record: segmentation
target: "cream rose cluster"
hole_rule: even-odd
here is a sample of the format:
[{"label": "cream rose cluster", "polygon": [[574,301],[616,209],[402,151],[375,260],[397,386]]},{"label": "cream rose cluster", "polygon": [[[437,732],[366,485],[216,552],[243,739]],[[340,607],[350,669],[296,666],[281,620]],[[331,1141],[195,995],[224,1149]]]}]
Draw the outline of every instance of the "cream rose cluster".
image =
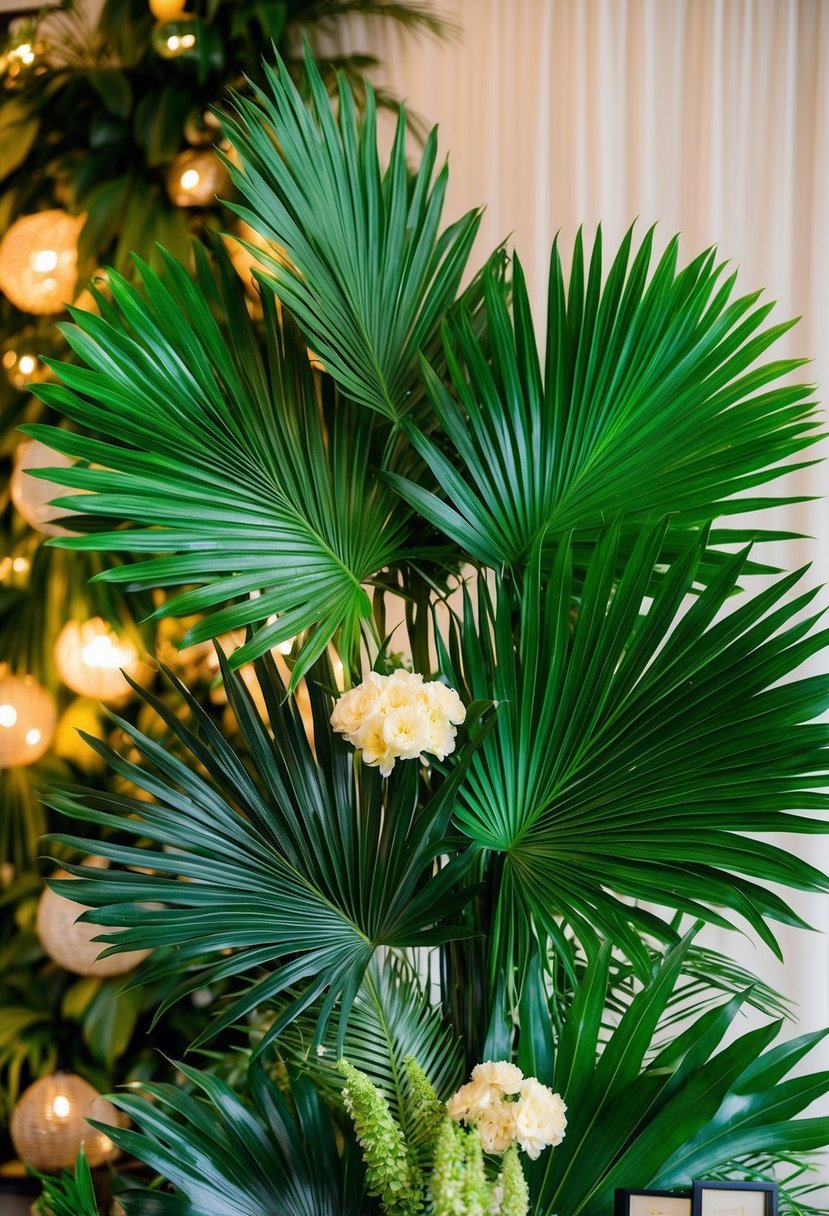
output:
[{"label": "cream rose cluster", "polygon": [[331,717],[332,727],[362,752],[363,762],[378,768],[385,777],[390,774],[397,759],[416,759],[426,752],[442,760],[455,749],[456,726],[464,722],[466,710],[456,691],[437,681],[424,681],[421,675],[400,669],[387,676],[371,671],[364,682],[344,694],[338,699]]},{"label": "cream rose cluster", "polygon": [[531,1159],[536,1160],[544,1148],[561,1144],[567,1124],[565,1104],[560,1096],[534,1078],[526,1078],[517,1066],[506,1061],[494,1062],[490,1061],[479,1064],[473,1069],[471,1081],[464,1085],[447,1103],[447,1113],[451,1119],[476,1127],[485,1153],[501,1154],[506,1152],[512,1143],[517,1143]]}]

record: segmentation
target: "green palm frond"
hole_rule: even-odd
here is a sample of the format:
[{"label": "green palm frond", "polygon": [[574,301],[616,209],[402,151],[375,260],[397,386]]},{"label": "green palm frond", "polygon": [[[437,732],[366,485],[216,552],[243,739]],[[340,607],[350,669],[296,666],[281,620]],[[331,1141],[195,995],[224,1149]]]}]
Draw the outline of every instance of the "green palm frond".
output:
[{"label": "green palm frond", "polygon": [[82,1149],[75,1165],[74,1176],[64,1170],[58,1178],[50,1178],[39,1174],[43,1187],[42,1195],[32,1209],[39,1216],[99,1216],[99,1209],[96,1201],[90,1167]]},{"label": "green palm frond", "polygon": [[661,905],[723,926],[723,907],[743,917],[772,949],[779,950],[766,918],[802,924],[770,885],[826,891],[827,878],[812,866],[762,839],[746,840],[743,833],[827,831],[825,822],[789,811],[826,809],[827,725],[814,722],[829,704],[828,677],[788,678],[827,643],[827,632],[811,628],[820,615],[806,615],[814,591],[787,598],[803,572],[786,576],[721,617],[737,586],[746,555],[733,555],[710,586],[687,606],[705,537],[670,566],[655,591],[650,584],[667,524],[641,534],[623,570],[618,567],[619,527],[606,531],[587,570],[579,600],[573,601],[571,547],[560,543],[549,582],[541,586],[541,545],[537,545],[520,595],[508,579],[498,579],[495,600],[481,578],[476,610],[467,594],[462,626],[453,625],[441,658],[447,678],[459,688],[463,668],[470,698],[485,689],[499,704],[497,727],[476,757],[460,794],[456,821],[478,847],[503,856],[503,876],[492,930],[501,951],[514,933],[525,942],[527,913],[565,956],[570,952],[559,918],[563,917],[590,954],[607,937],[647,974],[650,964],[640,934],[672,939],[673,927],[638,902]]},{"label": "green palm frond", "polygon": [[[318,1041],[338,1000],[340,1051],[350,1010],[369,963],[379,947],[429,946],[466,932],[450,921],[463,903],[464,857],[435,869],[457,789],[477,742],[470,742],[423,805],[418,763],[401,764],[388,782],[359,762],[350,746],[330,730],[331,696],[312,682],[315,752],[311,749],[296,705],[285,698],[285,689],[269,656],[257,665],[272,731],[267,729],[241,677],[232,673],[221,655],[223,680],[250,756],[250,769],[191,695],[170,676],[192,712],[192,731],[162,701],[143,693],[181,745],[176,756],[124,720],[116,719],[142,757],[143,764],[130,763],[101,741],[87,739],[117,773],[151,796],[152,800],[71,787],[47,793],[48,805],[79,820],[116,833],[94,843],[68,834],[51,839],[83,853],[93,851],[113,863],[105,876],[90,866],[64,865],[79,881],[72,881],[72,898],[93,907],[83,918],[118,931],[102,935],[111,952],[142,948],[159,952],[138,969],[135,982],[180,976],[162,1011],[200,986],[245,975],[251,982],[204,1030],[199,1043],[292,989],[296,996],[267,1031],[258,1049],[262,1052],[297,1014],[319,999]],[[330,667],[317,673],[331,687]],[[141,843],[122,845],[124,835]]]},{"label": "green palm frond", "polygon": [[632,232],[628,233],[602,285],[602,232],[598,232],[586,278],[581,235],[577,238],[568,287],[554,246],[549,291],[545,374],[541,370],[529,301],[519,260],[513,259],[512,308],[500,277],[484,275],[488,351],[462,315],[445,326],[445,345],[451,385],[424,363],[422,369],[440,430],[433,438],[407,418],[406,429],[441,493],[391,473],[390,480],[407,501],[474,558],[490,566],[521,565],[541,535],[549,542],[571,531],[594,531],[622,516],[629,531],[670,512],[676,525],[694,525],[758,506],[744,492],[792,467],[787,458],[819,438],[808,387],[774,384],[800,366],[803,360],[758,361],[792,323],[763,327],[772,305],[757,305],[757,294],[732,299],[735,275],[724,281],[711,249],[677,273],[678,240],[674,240],[649,276],[653,233],[649,232],[631,262]]},{"label": "green palm frond", "polygon": [[821,1041],[827,1032],[816,1032],[773,1046],[782,1024],[778,1021],[744,1033],[721,1046],[744,1002],[739,994],[695,1020],[654,1057],[650,1053],[652,1037],[666,1009],[689,947],[690,936],[667,954],[657,972],[640,990],[608,1040],[602,1046],[600,1038],[608,986],[610,947],[605,946],[589,968],[567,1016],[556,1059],[555,1085],[568,1103],[568,1129],[563,1144],[528,1169],[538,1216],[565,1211],[576,1216],[599,1216],[611,1205],[614,1187],[672,1187],[684,1185],[746,1154],[763,1153],[771,1158],[816,1149],[828,1140],[829,1119],[796,1117],[826,1090],[829,1074],[819,1073],[784,1079]]},{"label": "green palm frond", "polygon": [[232,207],[264,235],[286,250],[292,266],[274,258],[262,284],[271,284],[294,315],[312,347],[346,396],[395,420],[411,409],[419,389],[418,352],[435,344],[443,316],[455,298],[478,226],[478,213],[471,212],[441,233],[440,222],[447,182],[446,166],[432,180],[437,154],[436,130],[427,139],[418,171],[412,178],[406,163],[406,118],[401,108],[389,166],[382,173],[378,159],[375,100],[367,85],[365,113],[359,122],[352,92],[344,78],[339,89],[339,126],[332,112],[332,101],[309,54],[305,67],[313,110],[309,111],[282,61],[266,71],[269,93],[255,89],[255,100],[235,97],[235,117],[224,121],[224,129],[241,161],[241,170],[229,165],[234,182],[249,206]]},{"label": "green palm frond", "polygon": [[181,1063],[177,1067],[196,1092],[191,1094],[171,1084],[146,1083],[137,1087],[147,1098],[131,1094],[112,1095],[110,1100],[129,1116],[137,1130],[98,1125],[126,1152],[145,1162],[175,1187],[176,1193],[124,1191],[118,1198],[129,1216],[272,1216],[363,1216],[369,1209],[362,1182],[362,1168],[353,1141],[339,1134],[323,1101],[310,1083],[301,1079],[291,1084],[290,1103],[263,1071],[254,1066],[249,1073],[250,1105],[244,1102],[220,1079]]},{"label": "green palm frond", "polygon": [[305,630],[311,631],[293,674],[296,682],[336,633],[348,665],[358,646],[361,620],[370,615],[370,601],[361,583],[397,556],[407,526],[396,496],[373,476],[378,419],[340,400],[321,418],[305,351],[295,349],[277,322],[272,301],[266,310],[267,358],[262,353],[237,279],[219,250],[220,274],[215,281],[202,255],[199,287],[172,258],[163,277],[143,267],[143,294],[114,273],[109,281],[114,301],[102,317],[80,312],[65,330],[68,342],[87,366],[59,365],[63,385],[42,386],[41,396],[88,432],[110,436],[103,439],[35,424],[26,431],[80,462],[46,478],[88,492],[61,501],[111,528],[55,541],[64,548],[132,553],[143,560],[105,570],[100,578],[131,588],[198,586],[167,601],[159,614],[209,614],[185,637],[185,644],[257,623],[261,626],[232,659],[236,666]]}]

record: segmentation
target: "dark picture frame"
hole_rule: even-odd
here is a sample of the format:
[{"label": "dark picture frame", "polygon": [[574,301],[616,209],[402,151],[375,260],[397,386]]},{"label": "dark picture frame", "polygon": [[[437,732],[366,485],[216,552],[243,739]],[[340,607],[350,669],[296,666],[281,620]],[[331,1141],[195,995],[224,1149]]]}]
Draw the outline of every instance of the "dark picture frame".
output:
[{"label": "dark picture frame", "polygon": [[678,1188],[670,1190],[626,1188],[619,1188],[615,1190],[614,1207],[614,1216],[693,1216],[693,1196],[690,1188]]},{"label": "dark picture frame", "polygon": [[693,1182],[692,1216],[778,1216],[778,1185],[771,1182],[730,1182],[697,1180]]}]

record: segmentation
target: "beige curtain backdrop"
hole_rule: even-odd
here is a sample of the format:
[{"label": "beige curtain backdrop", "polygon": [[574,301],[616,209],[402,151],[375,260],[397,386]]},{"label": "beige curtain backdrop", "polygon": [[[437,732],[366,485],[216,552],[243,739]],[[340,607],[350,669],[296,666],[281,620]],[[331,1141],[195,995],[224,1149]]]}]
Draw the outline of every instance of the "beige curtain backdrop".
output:
[{"label": "beige curtain backdrop", "polygon": [[[779,304],[775,317],[803,316],[782,350],[815,358],[807,377],[829,386],[829,249],[825,229],[829,215],[829,0],[447,0],[434,6],[458,19],[459,38],[445,43],[402,36],[380,22],[354,30],[353,45],[374,47],[384,63],[375,76],[429,121],[437,121],[451,168],[448,216],[484,202],[486,209],[478,251],[481,258],[506,236],[520,253],[540,316],[542,312],[550,243],[559,230],[566,248],[581,223],[590,234],[600,220],[610,248],[635,218],[641,231],[657,221],[661,244],[680,231],[686,259],[713,242],[738,269],[744,291],[763,287]],[[829,896],[796,899],[798,909],[821,933],[780,932],[787,962],[781,969],[766,949],[728,933],[715,940],[799,1002],[804,1029],[829,1024]],[[788,544],[775,555],[788,567],[811,560],[816,581],[829,581],[829,517],[823,501],[776,513],[780,526],[810,534],[814,540]],[[829,871],[829,840],[780,840]],[[798,473],[794,492],[810,495],[824,494],[825,467]],[[829,1067],[829,1046],[821,1065]]]}]

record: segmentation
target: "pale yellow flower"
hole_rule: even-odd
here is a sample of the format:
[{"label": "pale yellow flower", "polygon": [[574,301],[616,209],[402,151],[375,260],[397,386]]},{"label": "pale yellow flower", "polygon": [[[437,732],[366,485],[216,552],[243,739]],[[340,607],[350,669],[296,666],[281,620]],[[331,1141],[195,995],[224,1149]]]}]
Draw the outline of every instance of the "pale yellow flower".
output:
[{"label": "pale yellow flower", "polygon": [[453,724],[458,725],[464,722],[466,715],[466,710],[457,692],[438,681],[433,681],[424,686],[428,691],[430,699],[439,712]]},{"label": "pale yellow flower", "polygon": [[477,1122],[476,1126],[483,1150],[487,1153],[500,1154],[505,1152],[515,1140],[514,1117],[515,1104],[501,1099],[490,1104]]},{"label": "pale yellow flower", "polygon": [[563,1139],[567,1123],[565,1112],[566,1106],[560,1096],[533,1078],[529,1078],[521,1084],[519,1101],[514,1104],[515,1139],[531,1159],[537,1159],[544,1148],[560,1144]]},{"label": "pale yellow flower", "polygon": [[505,1094],[513,1095],[521,1092],[524,1076],[520,1069],[513,1063],[506,1061],[487,1061],[477,1065],[473,1068],[472,1075],[473,1080],[496,1088]]},{"label": "pale yellow flower", "polygon": [[428,741],[429,729],[428,718],[422,706],[409,704],[387,712],[384,719],[383,737],[388,748],[402,759],[413,759],[418,757]]},{"label": "pale yellow flower", "polygon": [[373,714],[381,693],[374,684],[366,682],[341,695],[335,706],[331,718],[332,725],[335,730],[346,735],[357,734],[365,720]]},{"label": "pale yellow flower", "polygon": [[436,681],[424,682],[421,674],[398,669],[388,677],[372,671],[361,684],[342,695],[334,707],[331,717],[332,727],[361,751],[366,764],[378,767],[386,777],[392,770],[397,759],[415,759],[426,753],[443,759],[455,750],[456,724],[464,720],[465,710],[457,693]]},{"label": "pale yellow flower", "polygon": [[363,761],[370,766],[379,767],[382,774],[386,776],[391,772],[396,758],[389,748],[384,737],[385,716],[381,714],[375,714],[365,720],[350,741],[362,751]]}]

